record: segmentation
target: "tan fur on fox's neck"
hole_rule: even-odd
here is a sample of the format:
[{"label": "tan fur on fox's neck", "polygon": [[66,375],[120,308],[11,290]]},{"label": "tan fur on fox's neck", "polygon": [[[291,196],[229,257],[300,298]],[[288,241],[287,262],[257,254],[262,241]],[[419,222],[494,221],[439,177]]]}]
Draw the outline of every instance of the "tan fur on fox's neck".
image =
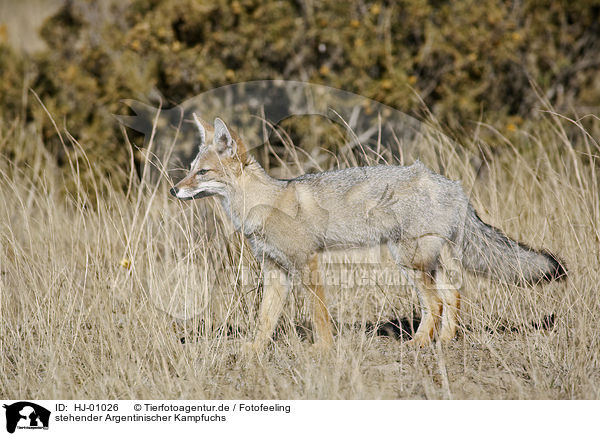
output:
[{"label": "tan fur on fox's neck", "polygon": [[296,186],[290,187],[286,181],[276,179],[267,174],[263,167],[247,152],[247,148],[243,141],[236,132],[230,129],[230,133],[236,142],[237,146],[237,152],[234,158],[240,163],[235,166],[235,174],[232,174],[236,181],[230,185],[230,195],[224,199],[224,204],[236,228],[247,235],[263,228],[268,218],[273,216],[274,209],[293,218],[297,216],[299,204],[298,196],[302,194]]},{"label": "tan fur on fox's neck", "polygon": [[236,178],[236,182],[231,184],[229,195],[222,200],[235,226],[239,230],[243,229],[245,234],[258,226],[262,225],[257,221],[263,221],[262,217],[257,212],[262,209],[266,210],[275,207],[285,188],[285,183],[269,176],[260,165],[247,152],[244,157],[238,157],[239,165],[231,175]]}]

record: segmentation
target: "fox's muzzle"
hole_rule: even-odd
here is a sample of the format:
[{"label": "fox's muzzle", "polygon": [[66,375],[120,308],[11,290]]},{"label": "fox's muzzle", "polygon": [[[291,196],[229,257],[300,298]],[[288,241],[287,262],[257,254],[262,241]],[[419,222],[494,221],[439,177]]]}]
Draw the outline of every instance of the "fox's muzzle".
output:
[{"label": "fox's muzzle", "polygon": [[189,200],[202,198],[214,195],[213,193],[206,191],[201,191],[190,197],[180,197],[178,196],[179,188],[175,187],[174,187],[170,189],[170,194],[177,198],[181,200]]}]

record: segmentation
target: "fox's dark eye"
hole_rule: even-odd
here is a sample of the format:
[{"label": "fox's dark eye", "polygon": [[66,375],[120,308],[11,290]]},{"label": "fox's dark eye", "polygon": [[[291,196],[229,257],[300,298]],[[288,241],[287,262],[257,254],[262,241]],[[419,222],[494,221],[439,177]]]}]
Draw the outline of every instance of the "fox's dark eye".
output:
[{"label": "fox's dark eye", "polygon": [[197,171],[196,175],[202,175],[206,174],[209,170],[207,169],[202,169]]}]

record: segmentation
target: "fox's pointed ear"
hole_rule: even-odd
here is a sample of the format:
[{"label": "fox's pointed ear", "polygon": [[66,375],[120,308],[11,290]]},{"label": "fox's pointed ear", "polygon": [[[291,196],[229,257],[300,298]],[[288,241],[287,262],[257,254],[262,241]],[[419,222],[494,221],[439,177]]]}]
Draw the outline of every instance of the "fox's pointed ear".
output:
[{"label": "fox's pointed ear", "polygon": [[226,125],[219,117],[214,120],[214,129],[215,131],[214,136],[213,143],[216,149],[219,154],[224,154],[232,156],[236,153],[237,149],[237,143],[233,138]]},{"label": "fox's pointed ear", "polygon": [[195,113],[193,113],[193,118],[196,126],[198,130],[200,139],[199,146],[200,147],[204,146],[206,141],[206,131],[202,123]]}]

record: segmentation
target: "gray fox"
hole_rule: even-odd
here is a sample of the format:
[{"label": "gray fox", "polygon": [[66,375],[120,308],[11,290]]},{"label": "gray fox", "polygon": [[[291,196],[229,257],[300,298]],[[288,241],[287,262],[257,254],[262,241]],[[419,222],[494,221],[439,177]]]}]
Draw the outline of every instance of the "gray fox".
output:
[{"label": "gray fox", "polygon": [[[566,277],[566,269],[551,253],[536,251],[507,237],[500,231],[484,223],[471,205],[460,184],[433,172],[418,161],[405,167],[387,165],[350,168],[305,175],[289,180],[271,178],[250,154],[241,138],[217,117],[212,128],[193,114],[200,138],[199,150],[186,177],[171,189],[171,195],[185,200],[217,196],[236,229],[246,236],[257,259],[262,262],[266,277],[260,310],[256,339],[245,348],[260,352],[271,338],[290,289],[307,271],[310,278],[318,269],[317,253],[321,250],[386,244],[397,266],[415,270],[420,278],[418,289],[422,318],[412,341],[420,347],[429,344],[436,335],[440,341],[449,341],[456,335],[460,305],[460,293],[450,282],[447,265],[454,262],[473,272],[485,274],[505,282],[528,284]],[[323,286],[319,283],[302,283],[312,295],[316,345],[327,350],[334,342]]]}]

